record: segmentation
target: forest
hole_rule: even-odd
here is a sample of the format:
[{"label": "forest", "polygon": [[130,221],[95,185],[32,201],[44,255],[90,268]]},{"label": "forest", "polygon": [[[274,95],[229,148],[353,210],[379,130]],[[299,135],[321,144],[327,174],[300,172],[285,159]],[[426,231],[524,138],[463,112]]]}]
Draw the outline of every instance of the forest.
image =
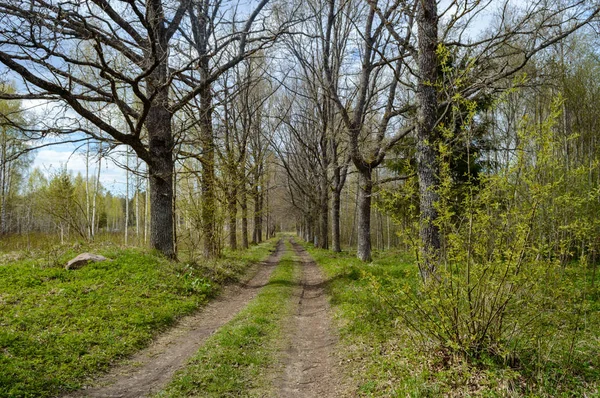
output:
[{"label": "forest", "polygon": [[[0,0],[0,397],[254,397],[464,397],[468,396],[587,397],[600,396],[600,101],[600,2],[592,0],[361,0]],[[54,148],[63,156],[51,165],[34,164],[40,151]],[[106,167],[119,168],[119,189],[107,186]],[[68,167],[72,157],[82,160],[79,171]],[[72,262],[79,254],[91,255],[94,261]]]}]

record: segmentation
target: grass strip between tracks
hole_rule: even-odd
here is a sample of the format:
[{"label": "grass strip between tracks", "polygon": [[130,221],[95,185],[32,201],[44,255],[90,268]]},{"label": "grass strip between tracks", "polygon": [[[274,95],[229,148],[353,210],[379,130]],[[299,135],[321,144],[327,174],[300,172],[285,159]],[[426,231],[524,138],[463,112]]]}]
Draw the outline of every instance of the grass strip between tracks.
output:
[{"label": "grass strip between tracks", "polygon": [[187,397],[191,396],[214,397],[237,396],[267,396],[271,388],[269,375],[274,373],[269,371],[278,364],[277,355],[283,336],[284,323],[294,307],[292,297],[299,275],[299,269],[287,242],[287,249],[280,262],[267,283],[253,300],[231,321],[213,335],[190,361],[186,367],[177,373],[172,381],[157,397]]}]

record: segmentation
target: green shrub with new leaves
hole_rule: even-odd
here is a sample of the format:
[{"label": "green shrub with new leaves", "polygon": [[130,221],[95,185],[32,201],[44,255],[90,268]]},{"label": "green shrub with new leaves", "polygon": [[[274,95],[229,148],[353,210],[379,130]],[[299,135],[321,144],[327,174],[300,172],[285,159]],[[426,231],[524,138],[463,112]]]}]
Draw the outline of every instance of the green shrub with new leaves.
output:
[{"label": "green shrub with new leaves", "polygon": [[[573,365],[574,355],[593,357],[593,349],[587,345],[585,337],[590,330],[599,309],[594,304],[593,266],[590,261],[600,225],[593,214],[597,214],[599,191],[594,183],[597,163],[582,165],[567,164],[559,154],[561,143],[554,131],[555,122],[559,117],[560,102],[556,101],[551,115],[541,124],[532,124],[524,119],[512,160],[497,172],[480,173],[478,183],[462,184],[459,196],[451,172],[452,163],[451,148],[440,143],[441,166],[437,223],[443,238],[435,276],[424,283],[382,288],[373,281],[374,293],[385,296],[385,302],[397,308],[397,313],[423,342],[454,354],[458,353],[470,358],[494,358],[508,364],[535,368],[556,361],[562,366]],[[441,126],[445,143],[454,140],[454,132]],[[464,125],[461,138],[468,140],[468,124]],[[406,197],[406,192],[397,194]]]}]

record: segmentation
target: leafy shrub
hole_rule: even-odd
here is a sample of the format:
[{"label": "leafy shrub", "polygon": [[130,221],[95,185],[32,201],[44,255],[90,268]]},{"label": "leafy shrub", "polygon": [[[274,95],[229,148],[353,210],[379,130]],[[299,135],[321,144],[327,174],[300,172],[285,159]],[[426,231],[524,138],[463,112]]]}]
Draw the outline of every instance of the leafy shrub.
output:
[{"label": "leafy shrub", "polygon": [[[513,158],[502,170],[479,175],[477,183],[463,184],[458,198],[451,170],[452,152],[445,144],[439,144],[443,162],[441,167],[437,224],[443,237],[435,275],[423,284],[397,284],[392,288],[381,285],[379,280],[372,280],[373,294],[381,296],[383,301],[396,309],[398,315],[423,343],[449,353],[479,360],[490,358],[518,367],[528,367],[531,371],[557,360],[563,366],[574,366],[573,355],[590,356],[593,350],[585,346],[583,337],[589,332],[589,319],[593,317],[592,284],[586,282],[599,225],[592,209],[598,209],[598,188],[595,183],[597,164],[579,165],[569,164],[559,155],[562,145],[553,130],[560,106],[558,101],[551,116],[540,125],[524,123]],[[452,131],[445,131],[445,143],[454,139]]]}]

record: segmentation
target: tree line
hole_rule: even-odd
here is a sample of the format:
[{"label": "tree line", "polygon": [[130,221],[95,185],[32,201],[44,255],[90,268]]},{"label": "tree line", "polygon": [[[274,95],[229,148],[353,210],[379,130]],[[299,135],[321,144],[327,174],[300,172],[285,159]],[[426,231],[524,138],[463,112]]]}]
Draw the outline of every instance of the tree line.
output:
[{"label": "tree line", "polygon": [[[600,6],[589,1],[534,1],[524,5],[511,2],[466,2],[346,0],[274,1],[264,0],[243,4],[233,1],[182,0],[177,2],[92,0],[78,3],[13,0],[0,2],[0,58],[6,82],[0,95],[7,107],[21,100],[38,99],[53,105],[48,116],[28,126],[7,110],[2,112],[5,124],[19,129],[24,146],[39,138],[100,143],[107,155],[123,148],[142,162],[148,179],[149,245],[174,259],[180,242],[199,250],[206,259],[219,255],[226,242],[232,249],[257,242],[293,221],[299,234],[321,247],[339,251],[344,243],[356,243],[358,258],[370,261],[373,235],[381,245],[399,233],[414,243],[422,280],[434,278],[447,250],[445,219],[448,195],[460,202],[483,176],[509,167],[515,156],[523,115],[533,113],[539,125],[553,115],[551,98],[562,94],[560,130],[566,139],[560,156],[593,163],[593,149],[581,137],[593,137],[589,104],[572,105],[593,90],[593,84],[580,85],[577,95],[568,79],[590,68],[595,56],[591,49],[586,56],[571,61],[563,48],[593,32]],[[538,100],[533,106],[528,100],[532,92]]]}]

